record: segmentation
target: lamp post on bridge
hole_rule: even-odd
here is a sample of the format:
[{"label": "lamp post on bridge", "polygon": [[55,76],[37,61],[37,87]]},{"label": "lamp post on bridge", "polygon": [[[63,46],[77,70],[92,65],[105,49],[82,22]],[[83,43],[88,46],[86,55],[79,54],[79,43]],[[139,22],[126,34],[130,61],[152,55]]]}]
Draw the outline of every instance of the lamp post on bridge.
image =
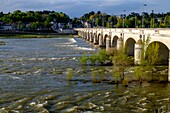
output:
[{"label": "lamp post on bridge", "polygon": [[143,8],[142,17],[142,28],[144,28],[144,7],[148,5],[147,4],[143,4]]},{"label": "lamp post on bridge", "polygon": [[127,10],[123,10],[123,16],[122,14],[123,18],[123,25],[122,25],[124,29],[124,24],[125,12]]},{"label": "lamp post on bridge", "polygon": [[153,24],[152,22],[153,29],[154,27],[154,10],[152,10],[153,18],[152,16],[153,20]]},{"label": "lamp post on bridge", "polygon": [[102,25],[104,29],[105,25],[105,19],[106,13],[103,13],[102,16],[103,23],[102,24],[104,25]]}]

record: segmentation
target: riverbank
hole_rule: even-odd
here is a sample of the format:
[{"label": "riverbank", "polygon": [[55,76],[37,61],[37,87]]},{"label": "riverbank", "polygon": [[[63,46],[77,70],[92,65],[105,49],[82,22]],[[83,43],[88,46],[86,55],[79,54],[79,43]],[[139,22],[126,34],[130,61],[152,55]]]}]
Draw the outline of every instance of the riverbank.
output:
[{"label": "riverbank", "polygon": [[60,33],[45,31],[46,32],[38,31],[0,31],[0,38],[52,38],[59,37],[63,36],[62,37],[66,36],[69,37],[67,36],[74,37],[78,37],[76,32],[74,33]]}]

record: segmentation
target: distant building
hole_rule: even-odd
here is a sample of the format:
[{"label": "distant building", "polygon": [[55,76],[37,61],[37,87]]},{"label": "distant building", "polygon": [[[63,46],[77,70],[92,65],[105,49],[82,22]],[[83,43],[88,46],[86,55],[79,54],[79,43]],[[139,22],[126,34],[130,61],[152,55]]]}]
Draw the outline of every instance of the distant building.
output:
[{"label": "distant building", "polygon": [[1,22],[0,20],[0,25],[1,27],[4,23],[5,22]]},{"label": "distant building", "polygon": [[58,27],[59,29],[62,28],[62,29],[65,28],[66,24],[67,23],[58,23]]},{"label": "distant building", "polygon": [[52,28],[54,31],[58,29],[58,22],[57,24],[56,19],[54,19],[52,23],[51,21],[52,27]]},{"label": "distant building", "polygon": [[90,21],[86,21],[85,23],[84,21],[84,27],[87,28],[91,28],[92,27]]},{"label": "distant building", "polygon": [[72,29],[73,27],[72,23],[70,21],[68,24],[68,28]]},{"label": "distant building", "polygon": [[3,30],[13,30],[13,26],[9,24],[3,24],[5,25],[1,26]]},{"label": "distant building", "polygon": [[4,24],[4,23],[0,21],[0,29],[2,29],[2,27]]}]

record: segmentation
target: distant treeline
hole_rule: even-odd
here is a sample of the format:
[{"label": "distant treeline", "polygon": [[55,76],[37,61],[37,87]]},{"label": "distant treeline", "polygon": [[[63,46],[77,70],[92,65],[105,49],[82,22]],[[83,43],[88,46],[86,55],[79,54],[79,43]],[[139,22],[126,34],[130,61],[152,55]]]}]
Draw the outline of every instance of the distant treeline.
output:
[{"label": "distant treeline", "polygon": [[32,29],[42,28],[43,29],[49,29],[52,27],[52,23],[50,23],[54,21],[54,18],[57,23],[66,23],[71,22],[74,28],[75,27],[85,27],[85,22],[89,22],[87,23],[91,25],[91,27],[101,27],[114,28],[112,27],[121,28],[123,27],[128,28],[136,28],[134,27],[142,28],[142,24],[144,28],[165,28],[170,27],[170,12],[166,13],[161,13],[157,14],[152,12],[150,14],[145,12],[142,14],[137,13],[133,12],[131,14],[127,15],[123,14],[119,15],[110,15],[106,13],[103,13],[99,11],[96,14],[94,11],[87,13],[82,16],[78,18],[69,19],[71,18],[66,14],[62,12],[48,11],[31,11],[23,12],[19,10],[17,10],[13,12],[12,13],[10,12],[6,14],[2,12],[0,12],[0,22],[4,22],[6,24],[13,24],[13,26],[15,26],[20,29],[28,28],[27,24]]},{"label": "distant treeline", "polygon": [[131,14],[127,15],[123,14],[119,15],[109,15],[105,13],[103,13],[99,11],[96,13],[93,11],[85,14],[81,17],[76,19],[77,24],[80,24],[80,21],[87,21],[94,27],[101,27],[99,26],[110,28],[114,27],[121,28],[122,28],[124,24],[125,29],[126,28],[133,28],[137,27],[141,28],[143,22],[143,27],[146,28],[153,28],[151,27],[158,28],[163,28],[170,27],[170,12],[166,13],[161,13],[157,14],[152,12],[153,13],[149,13],[151,14],[145,12],[142,14],[137,13],[133,12]]},{"label": "distant treeline", "polygon": [[51,22],[53,22],[55,18],[56,22],[61,23],[68,23],[70,20],[69,16],[62,12],[48,11],[32,11],[22,12],[19,10],[17,10],[12,13],[8,12],[10,13],[5,14],[2,12],[0,12],[0,21],[5,23],[6,24],[16,24],[18,28],[18,25],[20,29],[22,29],[26,27],[26,25],[29,25],[31,29],[32,28],[51,28]]}]

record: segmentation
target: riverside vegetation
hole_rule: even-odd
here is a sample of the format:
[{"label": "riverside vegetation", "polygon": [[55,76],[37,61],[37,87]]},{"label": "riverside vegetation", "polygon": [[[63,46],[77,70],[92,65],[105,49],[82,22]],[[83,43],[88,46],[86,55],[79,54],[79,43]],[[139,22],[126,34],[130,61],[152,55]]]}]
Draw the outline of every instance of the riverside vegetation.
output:
[{"label": "riverside vegetation", "polygon": [[[83,66],[97,66],[112,65],[113,67],[113,71],[112,69],[113,74],[112,75],[112,79],[106,80],[103,76],[102,77],[100,71],[99,73],[94,70],[93,69],[91,73],[92,77],[92,82],[95,83],[99,83],[105,81],[112,84],[123,84],[124,86],[128,86],[129,83],[134,82],[139,82],[140,84],[144,82],[167,82],[167,70],[164,68],[168,68],[165,66],[159,66],[159,61],[160,63],[161,59],[159,56],[159,54],[160,48],[158,43],[154,43],[150,45],[152,46],[148,46],[149,44],[150,39],[149,36],[145,42],[143,42],[143,48],[141,64],[139,65],[134,65],[134,59],[126,54],[128,50],[125,50],[123,47],[118,50],[111,48],[107,51],[103,49],[104,50],[100,50],[97,54],[93,54],[90,56],[85,55],[85,54],[81,57],[80,62]],[[68,77],[70,81],[74,79],[72,79],[74,72],[73,74],[73,70],[70,71],[72,72],[68,72]],[[148,47],[147,51],[146,48],[144,47]]]},{"label": "riverside vegetation", "polygon": [[[4,34],[2,35],[1,33],[0,38],[51,38],[62,37],[60,36],[65,37],[67,37],[68,36],[66,33],[65,35],[55,34],[13,34],[15,35],[9,34]],[[71,35],[69,35],[71,37],[74,37]]]}]

